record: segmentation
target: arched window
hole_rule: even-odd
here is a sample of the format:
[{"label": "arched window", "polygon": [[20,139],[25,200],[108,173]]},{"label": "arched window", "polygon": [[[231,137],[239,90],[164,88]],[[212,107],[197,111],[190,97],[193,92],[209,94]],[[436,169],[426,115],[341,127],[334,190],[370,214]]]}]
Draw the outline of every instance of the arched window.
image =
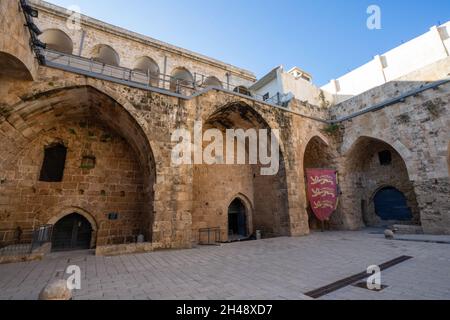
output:
[{"label": "arched window", "polygon": [[250,91],[249,90],[249,89],[244,86],[239,86],[237,87],[236,87],[233,91],[240,94],[246,95],[251,97],[252,96]]},{"label": "arched window", "polygon": [[174,69],[171,75],[170,88],[170,90],[175,92],[179,92],[181,88],[186,87],[192,88],[193,86],[193,77],[191,73],[187,69],[183,67],[179,67],[179,68]]},{"label": "arched window", "polygon": [[40,176],[39,180],[47,182],[61,182],[63,178],[64,171],[67,152],[67,148],[63,145],[58,143],[45,148],[44,158],[43,163],[41,169]]},{"label": "arched window", "polygon": [[135,64],[134,65],[134,71],[138,71],[147,75],[150,75],[150,84],[153,86],[158,86],[159,80],[159,76],[160,70],[158,64],[152,59],[148,57],[144,56],[136,60]]},{"label": "arched window", "polygon": [[203,84],[204,87],[208,87],[211,86],[216,87],[223,88],[223,86],[219,79],[213,76],[211,76],[206,78]]},{"label": "arched window", "polygon": [[48,29],[41,34],[39,38],[42,42],[46,43],[48,49],[68,54],[72,54],[73,50],[73,42],[71,38],[67,34],[62,31],[58,29]]},{"label": "arched window", "polygon": [[119,66],[120,62],[119,56],[117,52],[111,47],[107,45],[103,44],[102,44],[95,46],[92,52],[91,58],[95,61],[97,61],[103,63],[107,65],[115,66]]}]

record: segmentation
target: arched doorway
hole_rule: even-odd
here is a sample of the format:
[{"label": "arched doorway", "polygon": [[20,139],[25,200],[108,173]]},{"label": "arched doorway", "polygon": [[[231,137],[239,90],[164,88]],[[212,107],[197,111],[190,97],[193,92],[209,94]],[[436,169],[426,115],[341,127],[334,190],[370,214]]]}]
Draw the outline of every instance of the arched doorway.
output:
[{"label": "arched doorway", "polygon": [[93,228],[87,219],[78,213],[73,213],[66,216],[61,219],[54,225],[52,237],[52,250],[55,251],[82,250],[91,248],[91,241]]},{"label": "arched doorway", "polygon": [[411,210],[407,205],[407,200],[404,194],[397,189],[393,187],[385,187],[377,192],[374,198],[375,212],[382,220],[386,221],[391,220],[404,221],[408,221],[412,219],[412,214]]},{"label": "arched doorway", "polygon": [[244,203],[240,199],[236,198],[230,205],[228,209],[228,228],[229,240],[238,240],[236,239],[244,238],[248,236],[247,226],[246,209]]}]

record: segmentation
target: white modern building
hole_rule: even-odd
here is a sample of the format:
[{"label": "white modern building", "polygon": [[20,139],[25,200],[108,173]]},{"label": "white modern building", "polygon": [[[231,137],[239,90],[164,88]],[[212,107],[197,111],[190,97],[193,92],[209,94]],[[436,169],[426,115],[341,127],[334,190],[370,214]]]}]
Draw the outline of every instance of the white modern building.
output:
[{"label": "white modern building", "polygon": [[413,72],[448,57],[450,50],[450,21],[438,26],[433,26],[428,32],[405,43],[381,55],[377,55],[369,62],[319,88],[312,83],[312,76],[299,68],[295,67],[286,72],[282,66],[276,67],[250,87],[252,94],[272,103],[280,103],[284,105],[294,97],[302,101],[306,101],[312,104],[327,106],[331,104],[337,104],[371,89],[392,81],[402,81],[402,77],[408,76],[408,81],[430,81],[418,74],[414,79]]},{"label": "white modern building", "polygon": [[[401,81],[401,78],[411,73],[448,57],[450,50],[450,21],[438,26],[432,26],[428,32],[405,43],[383,54],[375,56],[373,60],[338,78],[330,81],[327,85],[323,86],[322,89],[332,94],[334,102],[338,103],[360,94],[371,89],[392,81]],[[416,78],[417,81],[428,81],[429,79]]]},{"label": "white modern building", "polygon": [[261,97],[266,101],[286,105],[294,97],[301,101],[306,101],[313,104],[323,104],[326,98],[329,102],[332,96],[323,91],[312,83],[312,75],[297,67],[295,67],[286,72],[283,66],[278,66],[272,70],[249,88],[253,95]]}]

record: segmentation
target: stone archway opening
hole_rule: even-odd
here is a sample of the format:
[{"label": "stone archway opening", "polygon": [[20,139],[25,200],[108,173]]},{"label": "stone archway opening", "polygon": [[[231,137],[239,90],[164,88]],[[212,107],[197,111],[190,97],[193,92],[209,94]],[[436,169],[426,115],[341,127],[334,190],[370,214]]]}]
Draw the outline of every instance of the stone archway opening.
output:
[{"label": "stone archway opening", "polygon": [[118,67],[120,64],[120,60],[119,55],[111,46],[103,44],[99,44],[94,47],[91,54],[91,58],[95,61],[102,63],[106,65],[114,66]]},{"label": "stone archway opening", "polygon": [[214,76],[208,76],[203,83],[203,86],[206,87],[214,87],[223,88],[222,82],[216,77]]},{"label": "stone archway opening", "polygon": [[59,52],[69,54],[73,54],[73,42],[71,38],[64,32],[58,29],[47,29],[38,37],[42,42],[46,44],[47,48],[48,49]]},{"label": "stone archway opening", "polygon": [[83,216],[75,212],[74,213],[67,215],[62,218],[53,226],[52,237],[52,251],[61,251],[82,250],[91,249],[91,246],[94,229],[90,222]]},{"label": "stone archway opening", "polygon": [[136,60],[134,66],[134,71],[139,71],[137,72],[143,73],[150,77],[150,84],[155,87],[158,87],[160,78],[160,69],[158,65],[152,58],[145,56]]},{"label": "stone archway opening", "polygon": [[171,74],[170,83],[170,90],[174,92],[180,93],[186,90],[183,89],[192,89],[194,86],[194,79],[190,71],[187,69],[183,67],[178,67],[173,70]]},{"label": "stone archway opening", "polygon": [[[257,231],[261,231],[262,237],[286,236],[290,234],[290,222],[288,208],[288,198],[285,167],[283,155],[281,150],[279,156],[279,170],[273,175],[263,175],[261,169],[268,165],[254,164],[249,163],[249,136],[240,142],[234,144],[234,162],[230,164],[226,162],[227,149],[226,140],[227,131],[241,129],[243,133],[259,132],[259,129],[267,129],[266,133],[270,134],[270,127],[260,114],[244,103],[233,103],[219,109],[205,119],[203,126],[204,136],[213,132],[223,139],[224,143],[220,148],[223,152],[223,158],[216,155],[216,159],[220,163],[208,164],[204,163],[194,165],[193,185],[194,196],[192,220],[192,235],[197,235],[199,229],[212,228],[221,228],[221,239],[225,241],[229,239],[228,228],[228,208],[231,200],[240,194],[253,204],[251,212],[248,212],[247,222],[248,236],[253,237]],[[239,164],[236,159],[238,147],[245,151],[246,162]],[[265,147],[270,151],[270,138],[265,146],[260,145],[256,148],[256,152]],[[207,150],[210,143],[204,140],[203,150]]]},{"label": "stone archway opening", "polygon": [[[48,221],[57,222],[51,219],[59,215],[58,208],[83,208],[91,213],[98,225],[94,242],[98,246],[131,243],[136,242],[139,235],[144,235],[144,241],[152,242],[154,213],[153,207],[156,166],[148,139],[137,121],[128,111],[109,96],[89,86],[81,86],[54,90],[40,94],[31,100],[34,107],[31,111],[26,102],[14,112],[14,116],[22,119],[20,127],[15,128],[14,134],[19,135],[24,132],[29,139],[14,152],[10,152],[12,158],[0,163],[0,168],[11,173],[8,177],[8,183],[0,186],[0,192],[5,192],[6,197],[15,198],[4,209],[12,213],[4,224],[13,225],[19,221],[22,229],[31,229],[37,220],[41,223]],[[64,164],[64,173],[56,179],[39,179],[45,156],[45,146],[52,145],[55,141],[67,147],[67,157]],[[25,165],[27,169],[27,175],[19,174]],[[12,150],[13,146],[4,145],[8,150]],[[19,176],[23,182],[18,182]]]},{"label": "stone archway opening", "polygon": [[240,198],[235,198],[228,208],[228,241],[234,241],[247,238],[249,234],[248,229],[247,212],[245,205]]},{"label": "stone archway opening", "polygon": [[[317,136],[313,136],[309,141],[305,149],[303,160],[304,183],[305,189],[305,195],[307,194],[306,175],[306,169],[333,169],[335,166],[333,153],[327,143],[321,137]],[[312,210],[306,195],[305,198],[307,208],[309,229],[312,230],[322,230],[323,226],[321,222],[317,219]],[[338,218],[335,213],[327,223],[325,227],[329,228],[338,223]]]},{"label": "stone archway opening", "polygon": [[[408,171],[404,160],[400,154],[389,144],[381,140],[369,137],[360,137],[351,148],[345,159],[345,171],[343,177],[345,181],[342,185],[344,206],[341,211],[346,215],[347,221],[353,227],[364,226],[385,227],[395,224],[407,224],[420,225],[420,215],[413,184],[409,177]],[[402,203],[401,197],[405,198],[405,203]],[[393,217],[390,221],[383,218]],[[382,214],[376,213],[382,211]]]}]

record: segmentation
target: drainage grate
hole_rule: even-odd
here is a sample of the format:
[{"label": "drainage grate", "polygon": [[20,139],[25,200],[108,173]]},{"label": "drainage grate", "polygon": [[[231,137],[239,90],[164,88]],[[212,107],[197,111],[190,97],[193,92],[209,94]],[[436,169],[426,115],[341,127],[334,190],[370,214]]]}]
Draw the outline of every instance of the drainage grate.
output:
[{"label": "drainage grate", "polygon": [[[367,272],[363,272],[359,273],[346,278],[340,280],[325,286],[305,293],[309,297],[316,299],[335,291],[353,284],[354,283],[362,280],[368,277]],[[399,257],[379,265],[381,271],[385,270],[394,266],[410,259],[413,257],[407,256],[401,256]]]},{"label": "drainage grate", "polygon": [[367,282],[362,281],[364,282],[359,282],[353,285],[355,287],[356,287],[368,290],[370,291],[379,292],[383,290],[389,286],[385,285],[381,285],[381,289],[369,289],[367,286]]}]

